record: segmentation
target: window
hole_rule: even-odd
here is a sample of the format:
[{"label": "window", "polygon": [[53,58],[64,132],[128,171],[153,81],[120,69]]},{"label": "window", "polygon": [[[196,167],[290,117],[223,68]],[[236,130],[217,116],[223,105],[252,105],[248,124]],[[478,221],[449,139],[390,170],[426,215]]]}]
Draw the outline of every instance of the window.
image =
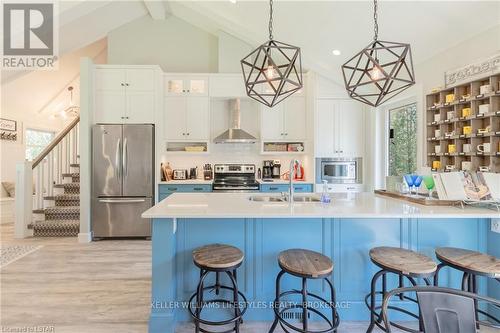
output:
[{"label": "window", "polygon": [[49,143],[53,140],[55,134],[54,132],[32,129],[26,129],[26,147],[25,158],[30,161],[37,157]]},{"label": "window", "polygon": [[389,176],[400,176],[406,174],[415,172],[417,168],[417,108],[416,103],[410,104],[389,110],[388,120],[389,126],[388,172]]}]

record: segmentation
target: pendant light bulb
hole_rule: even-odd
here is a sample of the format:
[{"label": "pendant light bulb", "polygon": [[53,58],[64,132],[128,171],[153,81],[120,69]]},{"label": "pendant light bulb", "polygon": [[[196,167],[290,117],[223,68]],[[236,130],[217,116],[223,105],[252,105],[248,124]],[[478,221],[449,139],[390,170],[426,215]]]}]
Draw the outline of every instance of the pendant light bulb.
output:
[{"label": "pendant light bulb", "polygon": [[368,73],[372,81],[377,81],[382,79],[385,77],[379,65],[374,65],[373,67]]},{"label": "pendant light bulb", "polygon": [[266,69],[266,76],[268,81],[270,81],[278,77],[278,74],[275,67],[270,63],[269,63],[267,68]]}]

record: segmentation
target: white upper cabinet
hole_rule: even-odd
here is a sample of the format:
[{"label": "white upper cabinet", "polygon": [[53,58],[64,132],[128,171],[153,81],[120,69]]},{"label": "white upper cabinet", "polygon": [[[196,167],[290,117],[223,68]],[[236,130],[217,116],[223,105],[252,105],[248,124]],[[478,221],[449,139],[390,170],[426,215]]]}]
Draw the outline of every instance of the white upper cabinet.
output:
[{"label": "white upper cabinet", "polygon": [[262,137],[263,141],[285,141],[290,142],[294,141],[303,142],[306,138],[306,96],[292,96],[272,108],[262,107],[261,124]]},{"label": "white upper cabinet", "polygon": [[208,96],[208,76],[182,76],[164,75],[164,90],[166,96],[178,96],[182,95],[199,96]]},{"label": "white upper cabinet", "polygon": [[155,123],[155,110],[157,106],[158,95],[160,91],[160,70],[151,66],[137,67],[108,67],[105,65],[99,65],[94,72],[94,123]]},{"label": "white upper cabinet", "polygon": [[164,106],[165,139],[169,141],[209,141],[209,102],[207,97],[177,96],[175,97],[165,97]]},{"label": "white upper cabinet", "polygon": [[348,100],[324,99],[318,99],[316,105],[315,128],[315,157],[363,157],[364,153],[364,140],[365,136],[364,115],[365,110],[359,102]]}]

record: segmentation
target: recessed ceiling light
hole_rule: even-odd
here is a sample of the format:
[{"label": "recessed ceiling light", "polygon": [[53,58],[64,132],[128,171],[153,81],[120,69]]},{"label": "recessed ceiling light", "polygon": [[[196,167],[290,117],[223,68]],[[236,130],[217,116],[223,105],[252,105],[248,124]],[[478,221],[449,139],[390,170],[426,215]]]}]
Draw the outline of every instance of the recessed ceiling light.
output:
[{"label": "recessed ceiling light", "polygon": [[341,55],[341,51],[336,49],[332,51],[332,54],[336,56],[337,56]]},{"label": "recessed ceiling light", "polygon": [[238,0],[228,0],[233,4],[235,4],[237,1]]}]

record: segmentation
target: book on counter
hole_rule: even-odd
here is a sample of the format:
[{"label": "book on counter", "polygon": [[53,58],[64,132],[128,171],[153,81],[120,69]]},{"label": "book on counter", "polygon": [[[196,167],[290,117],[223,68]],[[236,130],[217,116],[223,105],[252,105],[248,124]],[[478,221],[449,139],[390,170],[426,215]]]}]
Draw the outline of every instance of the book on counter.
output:
[{"label": "book on counter", "polygon": [[500,174],[493,173],[475,172],[460,171],[458,172],[436,173],[433,176],[437,193],[440,200],[475,201],[492,201],[490,200],[500,201]]}]

